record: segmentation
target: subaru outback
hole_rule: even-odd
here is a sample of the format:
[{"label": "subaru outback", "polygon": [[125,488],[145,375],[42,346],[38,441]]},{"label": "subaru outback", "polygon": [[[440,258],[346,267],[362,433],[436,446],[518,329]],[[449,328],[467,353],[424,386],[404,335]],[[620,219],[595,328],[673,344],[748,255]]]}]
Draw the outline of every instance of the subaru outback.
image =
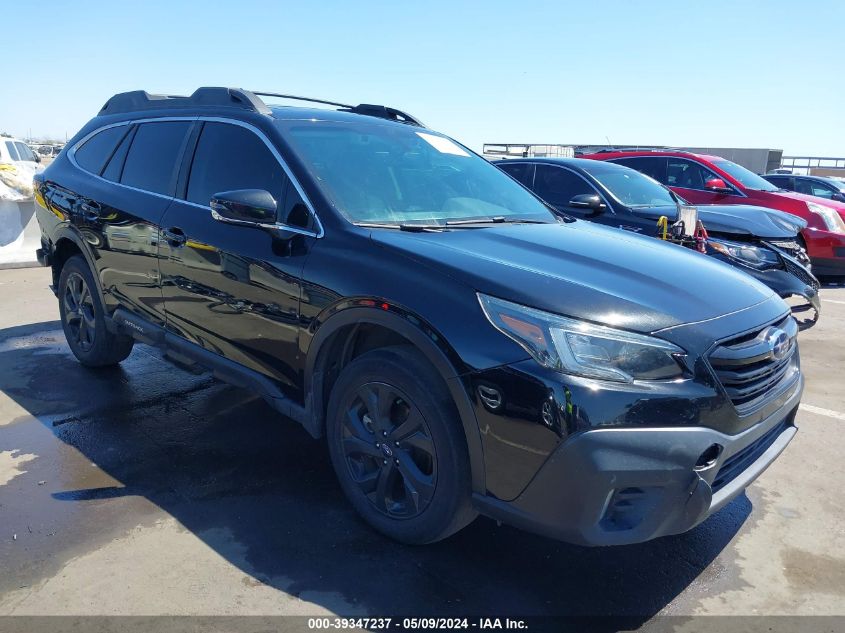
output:
[{"label": "subaru outback", "polygon": [[274,408],[325,441],[341,487],[357,512],[375,529],[406,543],[442,540],[480,514],[555,538],[590,545],[633,543],[688,530],[731,501],[777,457],[796,432],[794,418],[803,387],[795,322],[783,300],[754,279],[720,262],[657,241],[571,218],[555,211],[510,177],[464,146],[391,107],[320,102],[319,107],[267,106],[285,95],[203,87],[187,98],[137,92],[114,95],[36,180],[42,263],[50,267],[69,349],[85,367],[112,366],[128,357],[136,341],[162,347],[173,359],[212,370],[217,377],[256,391]]}]

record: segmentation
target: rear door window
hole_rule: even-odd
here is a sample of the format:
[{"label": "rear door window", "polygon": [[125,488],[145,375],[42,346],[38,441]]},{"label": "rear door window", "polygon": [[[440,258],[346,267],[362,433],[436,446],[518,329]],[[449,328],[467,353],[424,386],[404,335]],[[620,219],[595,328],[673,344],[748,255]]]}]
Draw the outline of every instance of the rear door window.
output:
[{"label": "rear door window", "polygon": [[16,148],[14,143],[10,141],[6,141],[5,144],[8,152],[12,161],[20,161],[19,155]]},{"label": "rear door window", "polygon": [[267,146],[254,132],[237,125],[215,122],[205,122],[199,138],[193,160],[187,190],[187,200],[207,207],[213,195],[220,192],[243,189],[261,189],[269,192],[278,203],[282,201],[287,178],[281,165]]},{"label": "rear door window", "polygon": [[642,157],[632,157],[612,160],[612,162],[623,165],[636,170],[652,178],[665,185],[667,184],[667,158],[661,157],[644,156]]},{"label": "rear door window", "polygon": [[128,152],[120,183],[147,191],[169,196],[173,195],[175,188],[177,169],[187,137],[191,122],[185,121],[160,121],[140,124]]},{"label": "rear door window", "polygon": [[595,188],[578,175],[567,169],[550,165],[537,165],[534,180],[534,190],[539,196],[552,205],[559,207],[567,207],[574,196],[582,194],[598,194]]},{"label": "rear door window", "polygon": [[522,184],[530,188],[533,186],[534,165],[530,163],[500,163],[496,165],[510,175]]},{"label": "rear door window", "polygon": [[777,187],[787,190],[794,190],[795,186],[792,177],[784,176],[770,176],[766,178]]},{"label": "rear door window", "polygon": [[119,126],[102,130],[90,138],[74,152],[74,157],[78,165],[86,171],[99,175],[112,154],[115,148],[128,130],[128,126]]}]

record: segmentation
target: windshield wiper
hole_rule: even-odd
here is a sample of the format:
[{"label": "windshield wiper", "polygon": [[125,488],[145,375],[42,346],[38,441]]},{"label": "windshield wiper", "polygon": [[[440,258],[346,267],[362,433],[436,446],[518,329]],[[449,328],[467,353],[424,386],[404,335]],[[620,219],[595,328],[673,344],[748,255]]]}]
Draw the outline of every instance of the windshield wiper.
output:
[{"label": "windshield wiper", "polygon": [[473,225],[496,224],[505,224],[503,223],[514,224],[520,223],[529,224],[553,224],[545,220],[541,220],[528,218],[509,217],[501,216],[495,216],[488,218],[481,218],[458,220],[450,220],[445,222],[447,226]]},{"label": "windshield wiper", "polygon": [[380,223],[360,222],[354,224],[357,226],[367,228],[382,228],[400,230],[414,232],[419,232],[427,230],[444,230],[447,226],[440,224],[429,224],[407,223]]}]

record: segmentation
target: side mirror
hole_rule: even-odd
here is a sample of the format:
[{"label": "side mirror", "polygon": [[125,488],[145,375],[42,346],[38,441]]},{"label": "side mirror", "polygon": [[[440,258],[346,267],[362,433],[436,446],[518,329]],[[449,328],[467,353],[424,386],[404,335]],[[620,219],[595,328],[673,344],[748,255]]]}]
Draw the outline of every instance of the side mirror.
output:
[{"label": "side mirror", "polygon": [[705,181],[705,188],[708,190],[720,193],[731,193],[732,189],[728,187],[724,180],[720,178],[710,178]]},{"label": "side mirror", "polygon": [[41,159],[39,155],[35,152],[33,152],[34,159],[36,163],[40,163],[41,161]]},{"label": "side mirror", "polygon": [[606,206],[599,195],[595,194],[580,194],[573,197],[569,203],[569,207],[576,208],[590,209],[596,214],[602,213],[606,210]]},{"label": "side mirror", "polygon": [[845,202],[845,193],[838,192],[833,194],[831,199],[835,201],[841,202]]},{"label": "side mirror", "polygon": [[220,221],[238,224],[263,225],[276,223],[277,202],[270,193],[265,190],[253,189],[244,189],[215,193],[210,202],[213,217]]}]

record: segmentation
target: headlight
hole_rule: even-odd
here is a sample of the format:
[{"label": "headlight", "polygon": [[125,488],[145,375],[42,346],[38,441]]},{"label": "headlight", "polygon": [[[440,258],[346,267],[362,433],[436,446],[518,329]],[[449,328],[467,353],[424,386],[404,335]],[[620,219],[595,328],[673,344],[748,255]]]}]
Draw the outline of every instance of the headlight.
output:
[{"label": "headlight", "polygon": [[549,313],[478,293],[478,297],[485,315],[496,328],[519,344],[540,364],[563,373],[621,382],[631,382],[635,380],[668,380],[683,377],[684,371],[676,357],[685,353],[681,348],[661,339],[597,325]]},{"label": "headlight", "polygon": [[781,266],[780,259],[776,252],[770,249],[739,242],[735,242],[723,240],[717,240],[712,238],[707,241],[708,247],[713,251],[752,267],[759,269],[763,269]]},{"label": "headlight", "polygon": [[845,233],[845,224],[836,209],[825,205],[807,201],[806,204],[810,212],[820,216],[827,229],[832,232],[841,233]]}]

